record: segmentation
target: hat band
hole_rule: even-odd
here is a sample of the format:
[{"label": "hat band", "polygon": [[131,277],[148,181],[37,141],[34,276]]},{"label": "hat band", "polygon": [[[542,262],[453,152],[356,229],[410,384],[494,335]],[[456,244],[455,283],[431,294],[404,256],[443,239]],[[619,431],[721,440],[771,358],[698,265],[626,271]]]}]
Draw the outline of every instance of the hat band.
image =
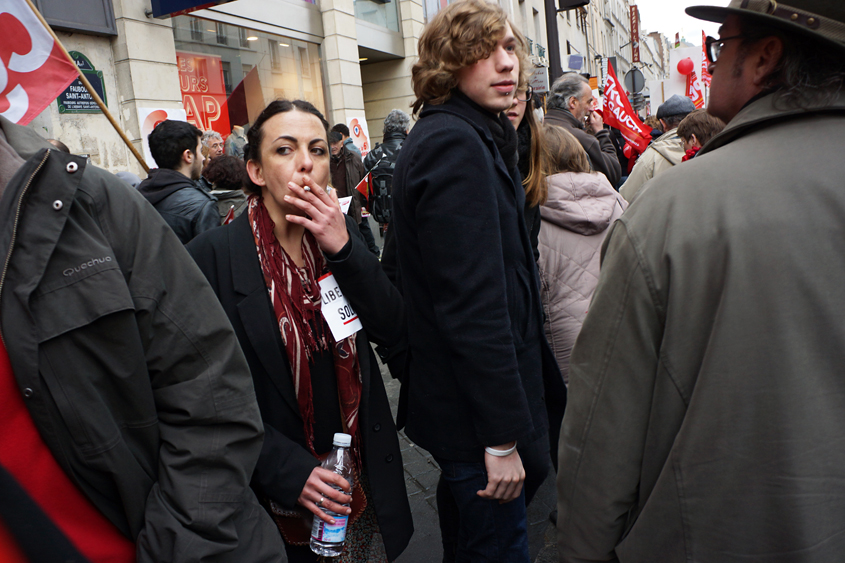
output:
[{"label": "hat band", "polygon": [[775,0],[732,0],[727,8],[739,9],[772,16],[816,32],[826,38],[845,43],[845,23],[810,12],[779,3]]}]

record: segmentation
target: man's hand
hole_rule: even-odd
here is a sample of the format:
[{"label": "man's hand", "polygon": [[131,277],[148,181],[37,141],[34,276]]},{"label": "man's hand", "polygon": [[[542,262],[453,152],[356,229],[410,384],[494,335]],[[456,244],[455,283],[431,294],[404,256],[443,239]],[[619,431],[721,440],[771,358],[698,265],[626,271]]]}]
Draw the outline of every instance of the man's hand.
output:
[{"label": "man's hand", "polygon": [[604,125],[602,116],[596,111],[591,111],[589,115],[587,124],[589,129],[595,134],[603,130],[603,125]]},{"label": "man's hand", "polygon": [[[506,503],[518,498],[521,492],[525,477],[525,472],[518,452],[514,451],[513,453],[505,457],[494,456],[485,452],[485,462],[488,478],[488,485],[485,489],[476,493],[482,498],[498,500],[502,503]],[[509,449],[516,444],[512,443],[507,445],[494,447],[493,449],[502,450]]]}]

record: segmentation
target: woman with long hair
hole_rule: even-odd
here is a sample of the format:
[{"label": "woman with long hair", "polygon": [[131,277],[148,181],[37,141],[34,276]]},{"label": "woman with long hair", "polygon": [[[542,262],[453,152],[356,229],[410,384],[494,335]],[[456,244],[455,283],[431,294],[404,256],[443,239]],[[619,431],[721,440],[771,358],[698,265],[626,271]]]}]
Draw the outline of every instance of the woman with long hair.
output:
[{"label": "woman with long hair", "polygon": [[545,175],[542,170],[542,124],[538,121],[534,111],[531,86],[525,84],[519,88],[514,99],[513,105],[506,114],[516,130],[517,134],[518,166],[525,191],[525,201],[524,214],[529,233],[535,261],[539,259],[538,240],[541,225],[540,206],[545,202],[547,195],[547,188],[545,180]]},{"label": "woman with long hair", "polygon": [[558,126],[544,125],[543,130],[543,168],[547,173],[548,198],[540,209],[542,221],[539,238],[541,294],[545,311],[545,329],[547,338],[556,358],[565,381],[568,385],[569,358],[598,281],[601,245],[611,224],[622,214],[627,204],[603,174],[591,171],[590,161],[582,146],[572,134]]},{"label": "woman with long hair", "polygon": [[[395,559],[407,545],[413,530],[396,431],[381,376],[368,339],[391,346],[404,323],[402,299],[382,271],[377,258],[368,251],[353,221],[341,213],[335,191],[328,187],[330,174],[328,124],[319,111],[309,102],[280,100],[270,103],[249,129],[245,156],[250,181],[247,210],[230,224],[196,238],[188,249],[212,285],[232,323],[250,367],[265,427],[265,442],[251,483],[280,528],[290,562],[318,560],[308,546],[312,517],[334,522],[324,509],[350,517],[342,561],[385,561]],[[343,295],[365,328],[348,337],[335,338],[324,317],[320,281],[333,273]],[[351,435],[355,469],[354,484],[321,467],[319,462],[332,450],[332,436],[339,431]]]}]

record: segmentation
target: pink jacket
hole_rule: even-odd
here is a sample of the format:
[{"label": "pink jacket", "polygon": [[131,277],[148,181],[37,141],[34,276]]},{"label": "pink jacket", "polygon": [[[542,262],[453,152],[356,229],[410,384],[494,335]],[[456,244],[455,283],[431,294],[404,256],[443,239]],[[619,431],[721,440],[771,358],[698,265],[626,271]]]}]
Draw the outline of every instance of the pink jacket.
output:
[{"label": "pink jacket", "polygon": [[598,281],[601,246],[609,227],[622,213],[627,206],[626,202],[611,186],[604,175],[593,173],[560,173],[547,178],[549,190],[548,200],[541,208],[542,223],[539,238],[540,259],[539,264],[544,309],[546,318],[545,325],[546,335],[557,360],[565,381],[568,385],[569,357],[585,316]]}]

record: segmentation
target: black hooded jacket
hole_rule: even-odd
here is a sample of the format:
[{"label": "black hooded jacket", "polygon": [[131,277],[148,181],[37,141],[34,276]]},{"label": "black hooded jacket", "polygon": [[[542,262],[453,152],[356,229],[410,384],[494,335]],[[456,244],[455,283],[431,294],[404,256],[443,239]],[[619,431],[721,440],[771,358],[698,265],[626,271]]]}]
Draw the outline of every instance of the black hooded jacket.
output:
[{"label": "black hooded jacket", "polygon": [[185,175],[175,170],[158,168],[151,170],[147,178],[139,185],[138,190],[158,211],[184,245],[200,233],[220,225],[220,218],[215,198],[201,189]]}]

